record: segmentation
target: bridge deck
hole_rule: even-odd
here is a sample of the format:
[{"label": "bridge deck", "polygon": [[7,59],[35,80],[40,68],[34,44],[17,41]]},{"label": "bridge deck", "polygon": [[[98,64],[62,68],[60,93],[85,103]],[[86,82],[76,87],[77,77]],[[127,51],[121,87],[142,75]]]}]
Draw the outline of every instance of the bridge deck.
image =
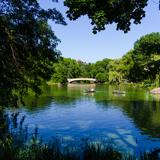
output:
[{"label": "bridge deck", "polygon": [[95,82],[97,80],[93,78],[73,78],[71,79],[67,79],[69,83],[73,82],[74,81],[91,81]]}]

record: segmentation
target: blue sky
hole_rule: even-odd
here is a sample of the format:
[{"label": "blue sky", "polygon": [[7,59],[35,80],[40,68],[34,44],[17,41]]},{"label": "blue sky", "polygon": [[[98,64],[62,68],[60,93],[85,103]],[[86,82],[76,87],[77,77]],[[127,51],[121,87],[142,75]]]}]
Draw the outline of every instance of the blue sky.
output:
[{"label": "blue sky", "polygon": [[100,32],[96,34],[97,35],[92,34],[92,27],[90,24],[90,20],[85,16],[82,17],[75,21],[71,21],[66,18],[65,12],[67,8],[63,6],[63,0],[61,0],[57,3],[53,3],[52,0],[40,0],[40,5],[45,8],[56,8],[63,14],[68,25],[66,26],[58,25],[50,22],[51,27],[57,36],[61,41],[57,48],[61,51],[63,57],[68,57],[87,62],[95,62],[102,59],[107,58],[119,58],[123,56],[126,52],[133,48],[134,42],[142,36],[149,33],[154,32],[160,32],[160,11],[158,8],[158,0],[149,0],[148,6],[145,8],[146,12],[146,17],[143,19],[141,24],[137,25],[132,24],[131,29],[132,30],[125,34],[121,31],[117,31],[115,24],[107,26],[105,31]]}]

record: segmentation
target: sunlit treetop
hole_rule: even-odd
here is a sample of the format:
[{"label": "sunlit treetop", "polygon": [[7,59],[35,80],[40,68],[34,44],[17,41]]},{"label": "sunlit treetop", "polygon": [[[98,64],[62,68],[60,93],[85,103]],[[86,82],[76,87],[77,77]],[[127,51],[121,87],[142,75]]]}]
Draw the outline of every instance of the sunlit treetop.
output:
[{"label": "sunlit treetop", "polygon": [[134,46],[134,50],[138,53],[149,56],[153,54],[156,55],[160,55],[160,32],[154,32],[149,34],[148,34],[144,36],[143,36],[135,42]]}]

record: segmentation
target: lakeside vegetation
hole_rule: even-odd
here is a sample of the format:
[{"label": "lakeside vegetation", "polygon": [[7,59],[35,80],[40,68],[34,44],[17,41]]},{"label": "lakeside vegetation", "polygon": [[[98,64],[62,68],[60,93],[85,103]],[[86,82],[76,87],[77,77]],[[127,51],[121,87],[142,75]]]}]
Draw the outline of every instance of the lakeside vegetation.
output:
[{"label": "lakeside vegetation", "polygon": [[147,153],[148,152],[141,153],[141,154],[138,159],[137,157],[130,154],[126,154],[119,151],[111,146],[104,147],[103,145],[87,144],[83,149],[83,151],[79,151],[79,149],[76,150],[74,147],[68,146],[66,150],[67,151],[62,151],[59,147],[59,146],[58,142],[54,142],[50,144],[46,144],[38,143],[33,142],[32,144],[28,145],[21,145],[20,149],[19,147],[15,148],[15,146],[6,146],[10,148],[5,148],[5,153],[0,156],[1,160],[51,160],[138,160],[158,160],[159,158],[158,154],[159,150],[155,150]]},{"label": "lakeside vegetation", "polygon": [[[140,38],[135,44],[133,49],[127,53],[120,59],[113,60],[107,59],[93,63],[86,63],[66,58],[60,58],[60,53],[56,48],[59,41],[54,32],[48,24],[48,21],[51,20],[59,24],[66,25],[62,14],[54,8],[50,9],[42,9],[37,0],[5,0],[0,2],[0,70],[1,68],[0,77],[0,160],[35,160],[40,159],[47,160],[84,159],[88,160],[93,159],[133,159],[132,155],[126,155],[117,150],[112,147],[108,147],[89,145],[84,147],[82,156],[78,154],[68,147],[68,149],[65,153],[57,143],[47,144],[41,142],[40,138],[37,137],[38,133],[36,129],[32,137],[28,138],[28,130],[23,125],[25,116],[17,123],[18,114],[11,115],[11,120],[5,112],[6,107],[17,107],[19,102],[23,103],[23,96],[28,93],[41,94],[41,85],[49,81],[57,83],[66,83],[68,78],[87,77],[96,78],[99,83],[107,83],[118,84],[124,82],[137,83],[141,83],[147,86],[160,86],[160,33],[152,33]],[[126,32],[130,30],[131,20],[136,24],[140,23],[145,14],[144,8],[147,4],[147,0],[135,1],[128,1],[128,4],[123,1],[103,1],[108,4],[104,6],[101,0],[100,6],[98,1],[81,3],[83,1],[65,0],[65,5],[69,8],[67,12],[68,17],[73,21],[83,15],[87,14],[92,21],[93,29],[93,34],[105,29],[105,25],[115,22],[117,24],[117,28]],[[158,154],[157,150],[149,153],[142,153],[141,159],[157,159]],[[123,9],[125,5],[125,10]]]},{"label": "lakeside vegetation", "polygon": [[[1,70],[0,75],[0,106],[6,106],[11,105],[15,106],[19,97],[23,97],[28,91],[30,89],[37,94],[41,92],[40,87],[42,83],[50,80],[51,76],[53,81],[64,83],[66,82],[66,78],[84,76],[95,77],[100,82],[119,83],[124,80],[132,82],[146,82],[151,84],[156,79],[155,85],[159,85],[159,79],[159,33],[153,33],[141,39],[135,43],[134,48],[119,60],[110,60],[106,59],[95,64],[84,64],[80,62],[80,69],[73,61],[68,71],[64,66],[67,60],[60,60],[60,53],[56,48],[59,41],[54,32],[48,23],[49,19],[58,24],[67,25],[61,13],[54,8],[43,9],[37,0],[29,1],[31,0],[21,0],[15,1],[6,0],[1,2],[0,3],[0,18],[1,24],[0,31],[0,41],[1,45],[0,52],[0,66]],[[94,2],[86,1],[82,3],[82,1],[65,0],[63,4],[69,8],[66,13],[70,20],[75,20],[82,15],[88,15],[89,19],[91,19],[93,27],[93,33],[96,33],[102,30],[104,30],[106,25],[114,23],[117,25],[117,29],[126,32],[130,31],[131,21],[136,24],[140,23],[145,14],[144,8],[147,4],[148,0],[134,1],[128,1],[128,3],[124,3],[123,1],[108,1],[100,2],[96,1]],[[126,6],[129,10],[124,10],[122,6]],[[58,60],[59,64],[55,64]],[[55,71],[55,75],[53,70],[53,68]]]},{"label": "lakeside vegetation", "polygon": [[65,83],[67,82],[67,78],[77,78],[81,77],[96,78],[98,83],[109,83],[113,84],[126,82],[127,83],[134,83],[144,87],[150,87],[148,86],[156,87],[160,86],[160,46],[160,34],[159,32],[157,33],[152,33],[144,36],[137,40],[134,45],[133,49],[126,53],[122,58],[118,59],[110,59],[106,58],[101,61],[97,61],[96,63],[86,63],[81,61],[77,61],[73,59],[69,58],[63,58],[58,61],[58,63],[54,63],[53,67],[54,69],[54,74],[52,75],[51,82],[56,83]]}]

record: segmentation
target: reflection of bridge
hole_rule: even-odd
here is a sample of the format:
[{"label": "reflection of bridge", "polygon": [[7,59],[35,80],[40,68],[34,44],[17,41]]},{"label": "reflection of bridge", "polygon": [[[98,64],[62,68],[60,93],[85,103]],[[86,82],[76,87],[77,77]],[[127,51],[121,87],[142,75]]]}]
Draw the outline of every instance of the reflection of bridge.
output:
[{"label": "reflection of bridge", "polygon": [[74,78],[72,79],[67,79],[68,83],[71,83],[75,81],[89,81],[96,82],[96,79],[92,78]]}]

